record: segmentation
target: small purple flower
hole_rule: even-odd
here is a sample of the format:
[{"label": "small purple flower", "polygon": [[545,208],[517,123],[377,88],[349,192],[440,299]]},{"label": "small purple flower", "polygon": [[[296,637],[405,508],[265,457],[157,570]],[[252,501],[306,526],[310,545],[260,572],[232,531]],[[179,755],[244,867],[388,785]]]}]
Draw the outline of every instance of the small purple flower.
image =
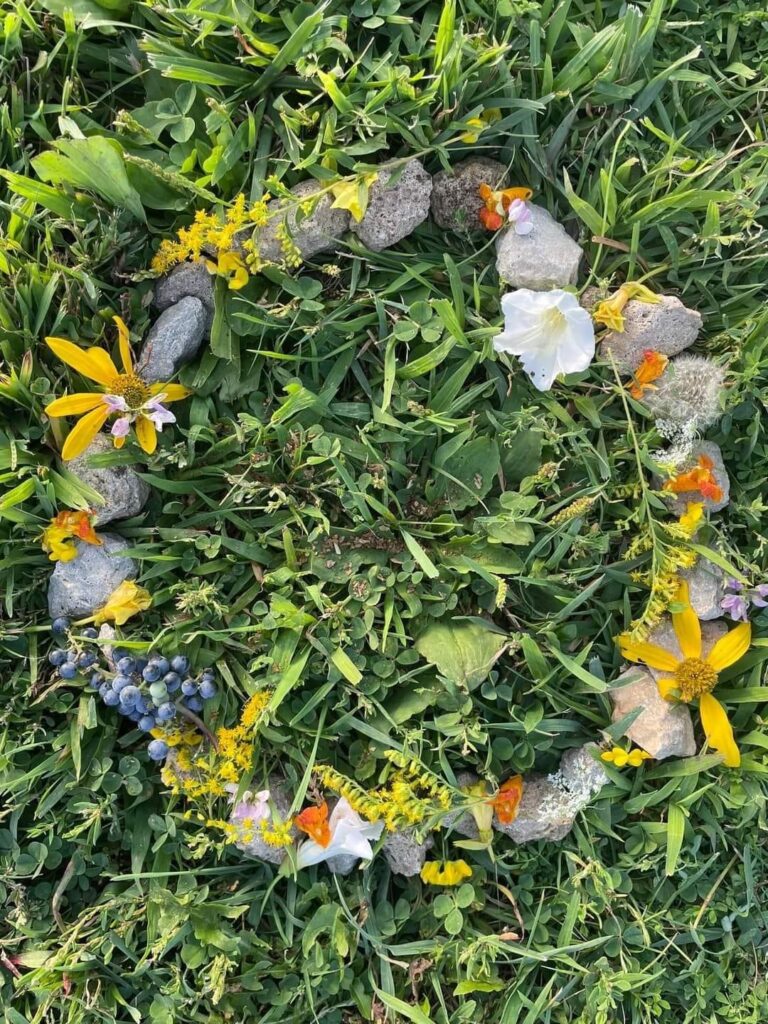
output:
[{"label": "small purple flower", "polygon": [[748,603],[746,599],[736,594],[731,594],[724,597],[721,602],[721,608],[728,613],[733,621],[748,621]]},{"label": "small purple flower", "polygon": [[161,432],[165,424],[176,422],[176,416],[161,404],[161,400],[165,397],[162,393],[146,402],[142,409],[142,414],[153,423],[159,432]]},{"label": "small purple flower", "polygon": [[128,416],[121,416],[112,424],[111,433],[114,437],[126,437],[130,431],[131,421]]},{"label": "small purple flower", "polygon": [[752,592],[751,597],[752,604],[757,607],[760,608],[768,607],[768,584],[759,584]]},{"label": "small purple flower", "polygon": [[743,583],[742,583],[734,578],[727,578],[724,582],[725,588],[738,592],[742,591],[744,587]]},{"label": "small purple flower", "polygon": [[103,396],[103,402],[108,408],[110,413],[126,412],[129,409],[125,399],[121,396],[107,394]]},{"label": "small purple flower", "polygon": [[514,227],[515,233],[519,235],[528,235],[533,229],[533,220],[529,208],[523,200],[518,199],[514,199],[509,207],[508,214],[509,221]]}]

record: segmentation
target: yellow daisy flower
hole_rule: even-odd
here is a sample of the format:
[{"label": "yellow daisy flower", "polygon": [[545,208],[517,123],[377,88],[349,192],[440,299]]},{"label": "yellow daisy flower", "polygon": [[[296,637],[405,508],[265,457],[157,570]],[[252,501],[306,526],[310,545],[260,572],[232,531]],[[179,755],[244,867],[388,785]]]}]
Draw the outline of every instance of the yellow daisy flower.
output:
[{"label": "yellow daisy flower", "polygon": [[623,657],[632,662],[640,662],[656,670],[671,673],[657,682],[662,698],[690,703],[698,698],[702,723],[709,745],[723,755],[725,766],[736,767],[740,765],[740,755],[726,711],[712,693],[717,684],[719,673],[739,661],[748,650],[751,642],[751,627],[749,623],[742,623],[718,640],[707,656],[702,655],[701,624],[690,605],[687,583],[681,581],[676,602],[684,606],[683,610],[672,614],[673,627],[682,653],[682,658],[654,644],[621,637],[619,643]]},{"label": "yellow daisy flower", "polygon": [[97,393],[75,393],[55,400],[44,409],[50,418],[83,414],[68,435],[62,450],[62,459],[71,460],[84,452],[110,416],[117,415],[111,429],[115,447],[122,447],[132,425],[135,430],[137,440],[146,454],[153,454],[157,445],[157,432],[167,423],[175,422],[175,416],[163,405],[186,398],[191,392],[180,384],[168,383],[147,383],[135,372],[129,342],[128,328],[120,317],[114,316],[118,330],[120,355],[124,371],[120,374],[107,350],[96,347],[84,349],[66,339],[48,336],[45,341],[57,357],[83,375],[101,386],[102,391]]}]

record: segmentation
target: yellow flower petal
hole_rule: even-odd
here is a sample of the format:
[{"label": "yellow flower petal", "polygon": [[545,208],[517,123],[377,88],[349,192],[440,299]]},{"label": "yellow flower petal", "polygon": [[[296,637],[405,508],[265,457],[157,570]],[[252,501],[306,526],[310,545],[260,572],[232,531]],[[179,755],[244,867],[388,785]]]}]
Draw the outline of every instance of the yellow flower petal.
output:
[{"label": "yellow flower petal", "polygon": [[709,745],[723,755],[725,765],[729,767],[738,767],[741,759],[739,750],[733,735],[733,731],[724,708],[711,694],[703,694],[700,699],[700,711],[702,723]]},{"label": "yellow flower petal", "polygon": [[50,417],[57,417],[82,414],[88,412],[102,404],[104,396],[100,393],[79,393],[56,399],[45,407],[45,413]]},{"label": "yellow flower petal", "polygon": [[84,452],[101,429],[109,414],[109,408],[101,403],[99,406],[81,418],[75,425],[68,435],[61,452],[62,458],[66,461],[73,459]]},{"label": "yellow flower petal", "polygon": [[652,668],[663,671],[675,671],[679,663],[679,659],[673,654],[656,645],[641,641],[636,642],[620,638],[619,642],[621,654],[626,660],[634,662],[641,662]]},{"label": "yellow flower petal", "polygon": [[180,384],[170,383],[155,383],[150,386],[150,394],[154,397],[161,393],[164,395],[163,404],[178,401],[187,397],[194,392]]},{"label": "yellow flower petal", "polygon": [[147,590],[132,581],[124,581],[112,592],[105,605],[98,609],[93,617],[94,624],[99,625],[110,620],[117,625],[122,625],[133,615],[150,607],[152,600],[151,596]]},{"label": "yellow flower petal", "polygon": [[693,610],[690,604],[688,586],[685,581],[681,581],[679,587],[676,601],[686,606],[682,612],[676,612],[672,614],[673,626],[684,658],[700,658],[702,648],[700,623],[698,617]]},{"label": "yellow flower petal", "polygon": [[143,450],[148,454],[153,454],[157,446],[157,434],[155,426],[150,420],[143,416],[139,415],[136,420],[135,427],[137,439]]},{"label": "yellow flower petal", "polygon": [[95,347],[83,349],[67,339],[55,337],[47,337],[46,342],[49,347],[60,360],[73,368],[83,375],[105,386],[109,385],[119,374],[110,356],[105,350]]},{"label": "yellow flower petal", "polygon": [[463,859],[453,861],[439,862],[425,862],[421,869],[420,876],[423,882],[434,885],[454,886],[472,875],[472,869]]},{"label": "yellow flower petal", "polygon": [[678,687],[678,683],[675,678],[663,677],[657,681],[657,687],[661,697],[666,700],[672,699],[673,693]]},{"label": "yellow flower petal", "polygon": [[751,641],[751,625],[747,623],[741,623],[716,643],[706,659],[709,664],[718,673],[736,663],[748,651]]},{"label": "yellow flower petal", "polygon": [[133,372],[133,365],[128,328],[120,316],[114,316],[113,318],[118,330],[118,341],[120,354],[125,374],[129,374]]},{"label": "yellow flower petal", "polygon": [[115,449],[120,449],[125,446],[126,437],[124,436],[113,435],[113,445]]}]

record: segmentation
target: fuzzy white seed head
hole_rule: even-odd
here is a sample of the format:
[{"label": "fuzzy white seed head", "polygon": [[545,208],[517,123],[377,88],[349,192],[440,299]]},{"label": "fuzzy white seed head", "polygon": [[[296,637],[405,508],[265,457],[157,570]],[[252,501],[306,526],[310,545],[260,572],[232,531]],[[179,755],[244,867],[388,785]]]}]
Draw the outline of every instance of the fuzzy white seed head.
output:
[{"label": "fuzzy white seed head", "polygon": [[718,364],[704,357],[683,355],[671,362],[654,387],[649,389],[643,397],[643,401],[653,414],[655,419],[678,425],[690,434],[703,430],[717,421],[721,414],[721,400],[724,390],[725,372]]}]

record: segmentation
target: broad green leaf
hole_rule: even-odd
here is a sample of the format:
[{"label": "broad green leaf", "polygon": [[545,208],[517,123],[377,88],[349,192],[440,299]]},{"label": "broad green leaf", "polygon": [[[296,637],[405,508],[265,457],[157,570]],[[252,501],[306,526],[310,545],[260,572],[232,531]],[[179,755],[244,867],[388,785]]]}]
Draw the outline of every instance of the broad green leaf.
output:
[{"label": "broad green leaf", "polygon": [[33,159],[33,166],[43,180],[94,192],[115,207],[127,210],[137,219],[142,221],[146,219],[140,195],[129,182],[120,143],[98,136],[81,139],[59,139],[54,144],[57,151],[50,150]]},{"label": "broad green leaf", "polygon": [[474,622],[444,619],[431,623],[415,640],[415,649],[445,677],[461,687],[472,689],[485,679],[506,646],[506,638]]}]

